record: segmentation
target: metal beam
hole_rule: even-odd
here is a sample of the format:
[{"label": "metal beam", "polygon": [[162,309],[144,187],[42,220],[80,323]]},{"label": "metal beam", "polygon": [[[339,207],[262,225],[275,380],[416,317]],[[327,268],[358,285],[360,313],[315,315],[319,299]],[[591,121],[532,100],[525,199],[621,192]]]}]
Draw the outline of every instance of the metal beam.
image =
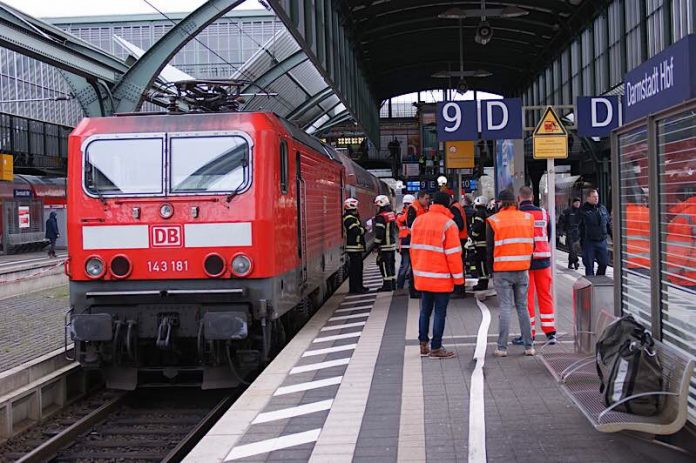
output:
[{"label": "metal beam", "polygon": [[[289,31],[346,108],[350,115],[360,126],[375,146],[379,147],[379,118],[378,105],[367,83],[363,67],[355,53],[356,45],[349,37],[349,32],[341,19],[341,14],[338,8],[334,8],[331,1],[323,1],[325,21],[319,20],[306,9],[312,9],[312,2],[301,0],[269,0],[269,3]],[[325,50],[329,52],[323,61],[317,55],[317,43],[321,41],[325,41]]]},{"label": "metal beam", "polygon": [[118,83],[114,89],[113,96],[116,107],[114,108],[115,112],[134,112],[138,110],[144,101],[146,92],[150,88],[161,71],[179,50],[210,24],[229,11],[243,2],[245,0],[209,0],[177,24],[148,50],[128,71]]},{"label": "metal beam", "polygon": [[328,87],[313,96],[297,107],[290,113],[285,117],[289,120],[293,120],[297,119],[301,116],[308,110],[314,106],[319,104],[327,98],[333,95],[333,90],[329,87]]},{"label": "metal beam", "polygon": [[68,72],[88,78],[97,78],[113,84],[129,69],[125,62],[67,33],[56,27],[31,17],[0,2],[0,46],[46,63]]},{"label": "metal beam", "polygon": [[253,82],[242,90],[242,93],[248,93],[253,91],[254,87],[261,91],[265,91],[265,87],[269,85],[279,78],[286,74],[293,69],[308,60],[308,58],[302,50],[299,50],[272,67],[262,75],[254,80]]}]

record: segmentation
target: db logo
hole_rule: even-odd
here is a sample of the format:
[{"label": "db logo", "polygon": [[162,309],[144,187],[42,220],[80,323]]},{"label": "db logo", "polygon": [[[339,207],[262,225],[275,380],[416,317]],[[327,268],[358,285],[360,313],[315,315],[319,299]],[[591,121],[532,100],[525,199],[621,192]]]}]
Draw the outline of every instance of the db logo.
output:
[{"label": "db logo", "polygon": [[183,243],[182,236],[182,227],[178,225],[174,225],[170,226],[155,226],[151,227],[151,247],[181,247]]}]

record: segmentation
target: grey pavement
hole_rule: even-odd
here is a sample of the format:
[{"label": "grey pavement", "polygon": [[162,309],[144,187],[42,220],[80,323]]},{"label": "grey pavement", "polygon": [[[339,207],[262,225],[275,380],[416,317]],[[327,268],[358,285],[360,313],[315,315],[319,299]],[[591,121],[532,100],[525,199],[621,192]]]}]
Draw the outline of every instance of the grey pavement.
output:
[{"label": "grey pavement", "polygon": [[62,286],[57,288],[11,298],[0,300],[0,372],[14,367],[62,347],[64,343],[63,327],[64,323],[64,316],[69,304],[67,286]]}]

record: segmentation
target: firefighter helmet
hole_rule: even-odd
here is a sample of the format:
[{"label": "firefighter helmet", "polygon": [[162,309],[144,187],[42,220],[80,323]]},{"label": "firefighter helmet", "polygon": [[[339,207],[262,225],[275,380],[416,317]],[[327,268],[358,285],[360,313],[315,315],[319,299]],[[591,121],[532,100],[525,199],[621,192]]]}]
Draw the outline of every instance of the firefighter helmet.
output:
[{"label": "firefighter helmet", "polygon": [[388,197],[384,195],[379,195],[375,198],[374,202],[376,206],[383,207],[387,206],[391,203],[390,202]]},{"label": "firefighter helmet", "polygon": [[447,185],[448,181],[446,177],[444,176],[439,176],[437,179],[437,183],[440,187],[442,186]]},{"label": "firefighter helmet", "polygon": [[402,201],[404,205],[405,204],[413,204],[411,203],[415,202],[415,197],[412,195],[408,194],[404,196]]},{"label": "firefighter helmet", "polygon": [[358,208],[359,202],[357,199],[353,198],[349,198],[344,201],[344,209],[349,210],[353,210]]},{"label": "firefighter helmet", "polygon": [[478,196],[474,201],[474,206],[486,206],[488,202],[488,199],[484,196]]}]

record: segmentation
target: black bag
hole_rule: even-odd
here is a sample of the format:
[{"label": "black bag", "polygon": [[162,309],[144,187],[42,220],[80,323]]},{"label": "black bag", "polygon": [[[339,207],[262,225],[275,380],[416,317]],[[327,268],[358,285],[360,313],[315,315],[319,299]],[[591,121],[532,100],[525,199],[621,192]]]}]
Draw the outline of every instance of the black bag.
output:
[{"label": "black bag", "polygon": [[[663,390],[661,364],[654,348],[654,341],[650,333],[630,315],[628,315],[610,324],[599,337],[596,346],[596,361],[597,371],[601,382],[600,391],[603,395],[605,405],[610,406],[632,395]],[[649,395],[633,399],[618,406],[613,410],[651,417],[659,411],[661,403],[659,395]]]}]

